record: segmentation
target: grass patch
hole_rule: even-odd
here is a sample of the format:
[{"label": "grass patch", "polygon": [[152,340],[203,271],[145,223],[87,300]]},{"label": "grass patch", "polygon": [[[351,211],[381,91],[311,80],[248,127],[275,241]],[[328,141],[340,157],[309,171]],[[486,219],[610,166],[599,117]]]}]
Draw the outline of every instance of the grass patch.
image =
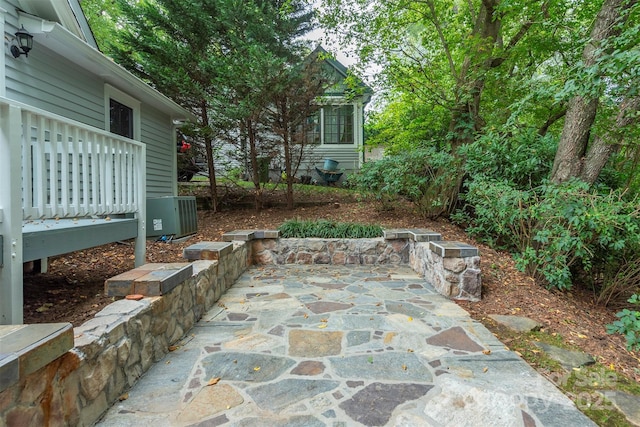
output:
[{"label": "grass patch", "polygon": [[308,238],[312,237],[321,238],[369,238],[382,237],[383,233],[382,227],[376,225],[372,225],[353,223],[343,223],[327,220],[310,221],[298,220],[289,220],[282,224],[279,229],[282,238]]}]

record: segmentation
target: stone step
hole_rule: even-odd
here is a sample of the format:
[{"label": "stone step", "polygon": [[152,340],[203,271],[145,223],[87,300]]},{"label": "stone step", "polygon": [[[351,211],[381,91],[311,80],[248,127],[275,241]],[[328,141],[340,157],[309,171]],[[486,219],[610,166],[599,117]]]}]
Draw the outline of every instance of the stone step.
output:
[{"label": "stone step", "polygon": [[0,325],[0,392],[6,389],[28,375],[47,365],[70,350],[74,345],[73,326],[69,323],[55,323],[53,324],[11,325]]}]

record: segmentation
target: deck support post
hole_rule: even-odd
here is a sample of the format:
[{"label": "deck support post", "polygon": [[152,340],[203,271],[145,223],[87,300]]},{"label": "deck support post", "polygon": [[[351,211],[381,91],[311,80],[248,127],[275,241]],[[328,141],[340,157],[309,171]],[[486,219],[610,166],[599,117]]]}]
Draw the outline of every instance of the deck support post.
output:
[{"label": "deck support post", "polygon": [[21,170],[22,126],[21,109],[16,106],[1,103],[0,108],[0,233],[3,237],[3,248],[2,253],[4,258],[0,270],[0,324],[23,324],[23,269],[22,224],[23,219],[22,210],[22,174]]},{"label": "deck support post", "polygon": [[141,155],[136,168],[138,174],[138,181],[142,185],[138,185],[137,198],[137,220],[138,229],[137,236],[135,240],[135,267],[138,267],[146,263],[146,212],[147,208],[146,193],[146,147],[144,144],[141,148]]}]

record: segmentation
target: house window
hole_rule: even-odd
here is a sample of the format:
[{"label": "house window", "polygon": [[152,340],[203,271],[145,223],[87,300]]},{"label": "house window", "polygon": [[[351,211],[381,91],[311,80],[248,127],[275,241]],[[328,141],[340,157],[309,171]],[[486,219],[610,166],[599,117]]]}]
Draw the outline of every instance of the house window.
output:
[{"label": "house window", "polygon": [[133,116],[133,109],[113,99],[110,99],[110,132],[129,138],[133,139],[134,135],[133,130],[133,125],[134,121]]},{"label": "house window", "polygon": [[140,114],[140,101],[110,85],[106,84],[105,87],[104,109],[105,115],[105,129],[115,134],[135,140],[139,141],[141,137]]},{"label": "house window", "polygon": [[341,106],[331,106],[323,108],[324,120],[324,144],[354,144],[354,105],[343,105]]},{"label": "house window", "polygon": [[305,128],[306,132],[306,144],[319,144],[321,141],[320,115],[320,112],[318,112],[307,119]]}]

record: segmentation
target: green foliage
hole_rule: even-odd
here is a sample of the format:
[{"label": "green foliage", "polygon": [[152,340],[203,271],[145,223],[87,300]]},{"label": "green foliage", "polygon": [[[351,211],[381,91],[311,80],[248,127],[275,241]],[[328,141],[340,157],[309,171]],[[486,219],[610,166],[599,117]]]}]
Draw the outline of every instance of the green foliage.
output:
[{"label": "green foliage", "polygon": [[459,154],[465,158],[465,170],[473,179],[480,177],[491,180],[508,182],[521,190],[540,185],[549,174],[557,146],[556,138],[550,135],[541,136],[532,128],[507,135],[491,130],[481,136],[473,143],[459,148]]},{"label": "green foliage", "polygon": [[[607,325],[607,332],[611,334],[618,333],[624,336],[627,342],[627,350],[640,351],[640,310],[630,310],[625,308],[625,309],[617,313],[616,316],[620,319],[613,322],[613,324]],[[639,307],[640,309],[640,295],[635,294],[627,301],[630,303]]]},{"label": "green foliage", "polygon": [[396,154],[413,149],[430,141],[443,141],[446,134],[446,123],[448,116],[442,108],[436,109],[430,108],[421,103],[412,102],[411,96],[397,95],[390,98],[382,111],[370,113],[365,124],[366,142],[368,146],[383,146],[386,154]]},{"label": "green foliage", "polygon": [[290,220],[280,225],[279,230],[282,238],[308,238],[312,237],[323,238],[372,238],[383,236],[382,228],[377,225],[373,225],[353,223],[343,223],[327,220],[310,221],[298,220]]},{"label": "green foliage", "polygon": [[462,196],[471,212],[459,211],[452,215],[452,220],[458,223],[467,225],[467,232],[481,241],[495,248],[520,252],[524,251],[532,244],[531,232],[535,226],[535,220],[528,208],[535,203],[535,195],[533,191],[519,190],[507,182],[480,178],[467,183],[468,190],[466,194]]},{"label": "green foliage", "polygon": [[380,201],[391,203],[399,196],[405,197],[413,203],[420,214],[427,217],[440,215],[448,210],[451,202],[447,197],[451,189],[458,185],[458,162],[453,156],[445,151],[438,151],[433,148],[421,148],[408,151],[392,156],[387,156],[378,161],[365,163],[359,173],[349,176],[349,182],[355,189],[371,196]]},{"label": "green foliage", "polygon": [[612,191],[602,194],[590,189],[587,184],[579,181],[572,181],[559,185],[545,184],[529,190],[520,190],[510,183],[484,179],[476,179],[469,184],[465,200],[473,211],[456,215],[455,219],[468,224],[467,232],[492,245],[516,252],[518,266],[546,281],[549,288],[570,289],[577,274],[597,273],[602,274],[613,272],[627,254],[640,253],[640,206],[637,198],[626,200],[621,191]]}]

